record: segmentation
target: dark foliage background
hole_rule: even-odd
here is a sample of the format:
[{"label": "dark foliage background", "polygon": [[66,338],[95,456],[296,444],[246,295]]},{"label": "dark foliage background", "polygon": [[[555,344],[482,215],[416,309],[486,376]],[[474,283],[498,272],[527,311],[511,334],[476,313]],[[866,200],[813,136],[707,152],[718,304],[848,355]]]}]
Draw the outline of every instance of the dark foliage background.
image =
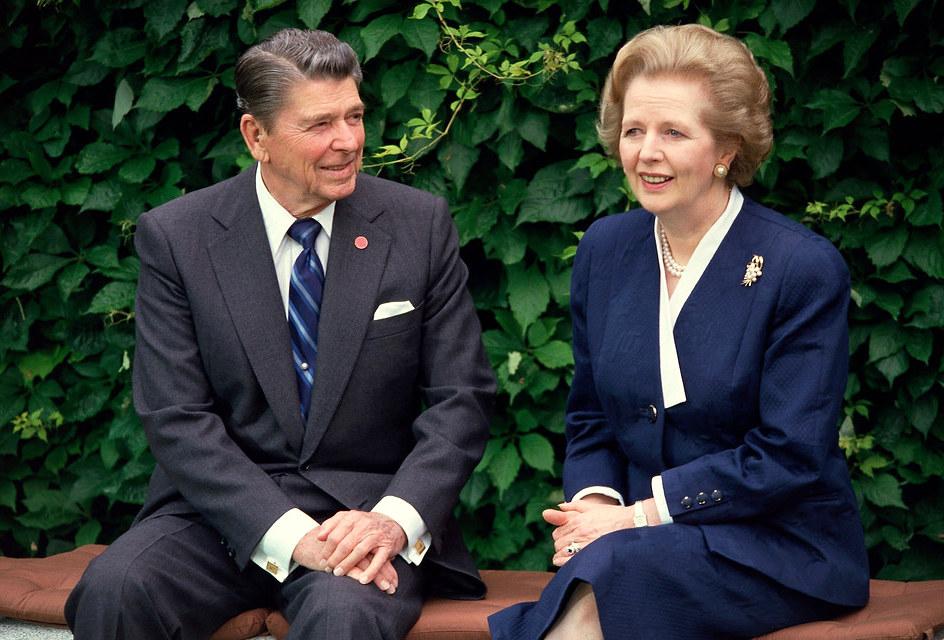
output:
[{"label": "dark foliage background", "polygon": [[564,402],[572,365],[567,308],[570,248],[591,219],[629,206],[622,173],[602,154],[593,130],[596,101],[612,56],[625,39],[653,24],[699,21],[744,39],[767,70],[775,92],[776,149],[748,194],[819,229],[841,249],[853,273],[853,303],[850,315],[852,364],[840,437],[852,470],[876,575],[897,579],[944,578],[944,365],[944,236],[942,232],[944,69],[943,11],[936,0],[882,2],[787,0],[646,1],[524,0],[433,0],[406,7],[395,1],[167,0],[7,1],[0,33],[0,379],[0,552],[13,555],[48,554],[93,541],[108,542],[126,527],[143,497],[152,460],[130,402],[128,369],[133,351],[133,298],[138,265],[131,243],[136,218],[143,210],[237,172],[249,162],[236,131],[232,67],[246,46],[284,26],[321,27],[351,43],[364,61],[369,151],[374,171],[446,196],[453,206],[490,357],[502,384],[488,452],[464,491],[458,510],[470,544],[483,566],[546,568],[551,550],[539,510],[558,501]]}]

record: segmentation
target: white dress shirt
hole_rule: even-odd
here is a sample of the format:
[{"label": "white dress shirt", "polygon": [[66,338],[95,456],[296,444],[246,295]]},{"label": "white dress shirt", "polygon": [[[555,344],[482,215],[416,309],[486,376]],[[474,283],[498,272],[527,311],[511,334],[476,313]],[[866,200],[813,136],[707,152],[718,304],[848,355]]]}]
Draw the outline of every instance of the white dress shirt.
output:
[{"label": "white dress shirt", "polygon": [[[700,240],[670,298],[667,288],[658,221],[654,220],[653,237],[657,251],[660,273],[659,340],[660,374],[665,409],[685,402],[686,398],[674,336],[674,326],[680,312],[732,225],[742,207],[744,199],[738,188],[734,186],[731,191],[726,208]],[[662,524],[672,523],[660,476],[651,478],[651,488]],[[625,504],[621,493],[609,487],[593,486],[581,490],[572,498],[576,500],[591,494],[601,494],[618,500],[621,505]]]},{"label": "white dress shirt", "polygon": [[[300,244],[288,236],[287,232],[296,219],[276,201],[263,182],[260,167],[256,169],[256,190],[272,255],[287,321],[290,280],[294,262],[304,249]],[[278,519],[265,534],[251,554],[251,560],[281,582],[298,566],[291,557],[299,541],[319,523],[298,508],[293,508]],[[431,545],[431,536],[422,518],[413,506],[401,498],[389,495],[383,497],[372,510],[392,518],[406,532],[407,544],[398,554],[408,562],[419,565]],[[312,217],[321,225],[323,231],[316,238],[314,247],[327,276],[328,255],[336,202],[333,202]]]}]

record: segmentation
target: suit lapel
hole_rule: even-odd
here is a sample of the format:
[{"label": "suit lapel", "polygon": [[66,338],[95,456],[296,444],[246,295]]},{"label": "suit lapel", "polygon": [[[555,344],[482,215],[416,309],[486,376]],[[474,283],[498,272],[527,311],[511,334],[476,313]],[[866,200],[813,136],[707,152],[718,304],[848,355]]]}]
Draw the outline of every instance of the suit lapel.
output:
[{"label": "suit lapel", "polygon": [[[338,201],[335,212],[318,333],[318,360],[310,413],[302,453],[302,461],[308,459],[317,448],[339,404],[351,374],[377,303],[377,293],[384,271],[391,242],[390,236],[371,222],[383,212],[382,205],[364,196],[362,190],[356,190],[349,198]],[[365,248],[359,250],[353,242],[361,235],[369,241]]]},{"label": "suit lapel", "polygon": [[291,343],[276,275],[262,217],[255,191],[255,169],[248,169],[234,179],[233,188],[227,191],[213,216],[222,226],[217,238],[209,243],[208,250],[215,273],[229,312],[255,375],[277,421],[288,434],[288,440],[297,452],[301,447],[304,431],[299,406],[295,376],[291,358]]}]

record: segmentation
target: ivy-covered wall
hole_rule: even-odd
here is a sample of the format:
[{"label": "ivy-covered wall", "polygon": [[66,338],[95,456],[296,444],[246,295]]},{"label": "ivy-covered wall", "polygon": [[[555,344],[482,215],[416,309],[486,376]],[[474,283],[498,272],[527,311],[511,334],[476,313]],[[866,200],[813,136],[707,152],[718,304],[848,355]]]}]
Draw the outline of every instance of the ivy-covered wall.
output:
[{"label": "ivy-covered wall", "polygon": [[560,500],[563,410],[571,369],[568,285],[574,235],[597,217],[630,207],[622,173],[598,146],[593,126],[600,87],[616,49],[637,31],[655,24],[699,21],[744,39],[768,72],[775,94],[776,148],[747,194],[815,227],[839,246],[853,273],[849,378],[844,419],[837,436],[848,455],[876,575],[898,578],[944,578],[944,243],[941,190],[944,185],[944,10],[937,0],[878,2],[794,0],[638,0],[490,0],[362,1],[298,0],[8,0],[0,41],[0,348],[0,552],[13,555],[54,553],[88,541],[108,542],[127,526],[144,494],[152,460],[130,402],[129,367],[133,350],[133,297],[138,266],[131,241],[137,216],[152,206],[235,173],[250,161],[237,134],[232,65],[246,46],[284,26],[321,27],[351,43],[364,61],[369,170],[445,195],[453,206],[488,351],[502,385],[490,444],[458,507],[469,543],[483,566],[546,568],[552,550],[540,510]]}]

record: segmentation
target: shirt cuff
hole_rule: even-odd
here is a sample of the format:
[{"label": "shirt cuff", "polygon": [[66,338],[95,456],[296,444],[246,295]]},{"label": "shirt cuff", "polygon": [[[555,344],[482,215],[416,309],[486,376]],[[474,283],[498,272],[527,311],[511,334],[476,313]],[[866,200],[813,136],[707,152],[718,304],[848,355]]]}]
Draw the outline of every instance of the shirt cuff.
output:
[{"label": "shirt cuff", "polygon": [[430,548],[431,536],[425,523],[420,515],[410,503],[396,496],[383,496],[371,512],[379,513],[391,518],[401,527],[406,535],[407,541],[406,546],[398,554],[408,563],[419,565]]},{"label": "shirt cuff", "polygon": [[609,487],[601,486],[592,486],[583,489],[574,495],[571,501],[576,501],[592,494],[598,494],[615,499],[617,500],[620,506],[625,506],[624,500],[621,494],[617,491]]},{"label": "shirt cuff", "polygon": [[651,484],[652,492],[656,505],[661,524],[668,524],[674,521],[670,514],[665,496],[661,475],[656,475],[651,480]]},{"label": "shirt cuff", "polygon": [[306,534],[318,526],[318,522],[299,509],[293,508],[284,514],[269,528],[251,554],[251,561],[271,575],[279,582],[283,582],[299,564],[291,559],[295,548]]}]

